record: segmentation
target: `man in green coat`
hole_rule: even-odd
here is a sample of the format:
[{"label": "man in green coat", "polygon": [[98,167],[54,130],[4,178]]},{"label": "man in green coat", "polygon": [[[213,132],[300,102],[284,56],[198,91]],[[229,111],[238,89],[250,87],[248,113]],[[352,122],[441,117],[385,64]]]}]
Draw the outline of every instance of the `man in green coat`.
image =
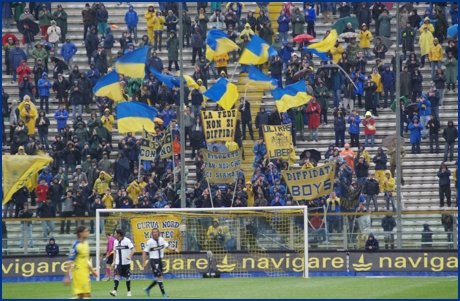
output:
[{"label": "man in green coat", "polygon": [[47,57],[48,57],[48,53],[47,52],[40,43],[41,42],[36,42],[35,47],[30,56],[35,59],[34,64],[37,65],[39,57],[41,60],[42,58],[42,62],[45,62]]},{"label": "man in green coat", "polygon": [[47,8],[45,4],[43,4],[40,11],[38,16],[39,20],[39,25],[41,29],[42,36],[48,37],[47,36],[47,32],[48,28],[51,24],[52,17],[51,13],[47,10]]},{"label": "man in green coat", "polygon": [[23,120],[19,120],[18,122],[18,126],[15,128],[14,132],[14,136],[18,136],[20,140],[20,145],[24,145],[28,143],[28,128],[25,124]]},{"label": "man in green coat", "polygon": [[14,18],[17,23],[20,19],[20,16],[24,13],[26,5],[26,2],[13,2],[12,5],[11,5],[14,10]]},{"label": "man in green coat", "polygon": [[168,70],[171,71],[172,63],[174,62],[176,71],[180,70],[177,60],[178,61],[179,41],[174,30],[172,30],[169,35],[170,35],[166,42],[168,53],[168,62],[169,60]]},{"label": "man in green coat", "polygon": [[354,63],[355,60],[360,50],[359,44],[357,43],[356,42],[356,38],[351,38],[346,50],[348,54],[348,57],[349,61]]},{"label": "man in green coat", "polygon": [[449,52],[447,57],[444,62],[444,64],[446,67],[445,73],[446,79],[447,89],[447,93],[450,92],[451,86],[452,84],[452,90],[455,94],[456,93],[456,89],[455,85],[457,77],[457,67],[456,69],[457,64],[457,60],[453,56],[452,52]]},{"label": "man in green coat", "polygon": [[107,128],[102,125],[102,123],[101,119],[98,119],[96,128],[93,130],[97,132],[96,133],[101,139],[102,142],[102,139],[107,139],[105,140],[111,142],[111,134],[107,129]]},{"label": "man in green coat", "polygon": [[105,152],[103,154],[103,159],[100,160],[98,164],[98,165],[101,169],[103,171],[109,174],[112,174],[113,172],[113,164],[108,158],[108,154],[109,153]]},{"label": "man in green coat", "polygon": [[304,135],[303,130],[304,132],[304,117],[306,110],[305,105],[301,105],[301,106],[294,108],[296,118],[295,119],[295,124],[296,132],[300,134],[302,141],[305,141]]},{"label": "man in green coat", "polygon": [[[182,14],[183,37],[183,40],[182,42],[184,49],[185,47],[189,48],[190,46],[191,26],[191,18],[188,16],[186,11],[183,11]],[[185,39],[187,42],[186,47],[185,45]]]},{"label": "man in green coat", "polygon": [[328,101],[328,99],[330,96],[329,90],[325,86],[323,81],[319,82],[319,87],[314,90],[314,96],[316,99],[321,108],[321,116],[323,120],[322,122],[327,125],[327,114],[329,106]]},{"label": "man in green coat", "polygon": [[[297,8],[296,7],[295,12],[292,16],[291,22],[293,26],[292,29],[293,27],[292,33],[294,39],[296,36],[304,33],[304,27],[305,19],[303,14],[301,13],[300,12],[299,8]],[[294,41],[293,46],[294,47],[296,47],[296,43]]]},{"label": "man in green coat", "polygon": [[135,101],[140,99],[141,88],[143,84],[143,79],[139,78],[130,78],[128,84],[128,95],[133,99],[131,100]]},{"label": "man in green coat", "polygon": [[280,51],[282,46],[283,46],[281,42],[280,43],[280,38],[279,36],[275,36],[274,41],[272,45],[272,46],[279,54],[279,50]]},{"label": "man in green coat", "polygon": [[203,8],[200,8],[199,13],[195,18],[195,20],[196,24],[200,26],[202,30],[202,34],[203,40],[206,40],[207,34],[207,23],[209,22],[209,18],[205,15],[204,10]]},{"label": "man in green coat", "polygon": [[273,40],[272,40],[274,33],[274,32],[270,25],[270,21],[266,21],[264,24],[264,27],[259,29],[259,34],[262,39],[271,45]]},{"label": "man in green coat", "polygon": [[65,41],[65,35],[66,37],[68,31],[67,28],[67,14],[63,9],[61,4],[58,4],[57,8],[59,9],[53,13],[52,19],[56,21],[56,25],[61,29],[61,42],[64,43]]}]

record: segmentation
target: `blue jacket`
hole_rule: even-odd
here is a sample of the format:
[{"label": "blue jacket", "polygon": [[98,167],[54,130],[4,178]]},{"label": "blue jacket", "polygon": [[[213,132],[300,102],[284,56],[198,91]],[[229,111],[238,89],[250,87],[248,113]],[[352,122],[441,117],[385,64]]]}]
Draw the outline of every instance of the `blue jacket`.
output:
[{"label": "blue jacket", "polygon": [[283,114],[283,116],[287,117],[284,119],[282,119],[282,124],[288,124],[286,125],[292,124],[292,120],[290,119],[288,114],[286,112],[281,114]]},{"label": "blue jacket", "polygon": [[9,61],[13,70],[15,70],[21,65],[21,61],[27,61],[27,57],[26,54],[23,49],[14,47],[14,48],[10,50],[9,55]]},{"label": "blue jacket", "polygon": [[384,87],[385,88],[390,88],[394,87],[396,78],[394,72],[385,68],[381,75],[381,80]]},{"label": "blue jacket", "polygon": [[[66,125],[66,121],[69,117],[69,116],[68,112],[64,109],[62,112],[58,110],[55,112],[54,116],[57,121],[57,128],[60,129],[64,129]],[[63,118],[60,117],[62,116]]]},{"label": "blue jacket", "polygon": [[130,9],[135,7],[131,4],[130,3],[128,12],[126,12],[124,20],[128,27],[133,27],[137,26],[139,20],[138,17],[137,12],[133,10]]},{"label": "blue jacket", "polygon": [[161,117],[163,120],[163,126],[166,127],[168,126],[172,119],[176,118],[176,116],[174,110],[170,109],[168,110],[164,109],[166,110],[163,110]]},{"label": "blue jacket", "polygon": [[291,53],[295,51],[294,50],[292,47],[286,45],[284,48],[280,49],[280,56],[285,64],[286,63],[291,59]]},{"label": "blue jacket", "polygon": [[339,71],[337,72],[333,72],[332,75],[332,79],[331,90],[340,90],[343,83],[343,76],[341,72]]},{"label": "blue jacket", "polygon": [[[314,8],[312,7],[309,9],[304,8],[305,20],[307,22],[312,22],[316,21],[316,13]],[[307,14],[308,12],[308,16]]]},{"label": "blue jacket", "polygon": [[[43,171],[39,176],[38,179],[38,183],[40,183],[42,179],[45,179],[47,184],[50,185],[50,184],[54,177],[53,176],[49,167],[45,167]],[[50,171],[47,173],[45,173],[45,171]]]},{"label": "blue jacket", "polygon": [[65,59],[63,60],[68,60],[71,58],[77,53],[78,49],[74,43],[70,42],[67,42],[62,45],[60,55]]},{"label": "blue jacket", "polygon": [[[45,71],[42,75],[41,79],[38,82],[39,96],[42,97],[50,96],[50,92],[49,92],[52,87],[52,83],[47,79],[43,78],[46,76],[48,76],[48,75]],[[47,82],[48,86],[44,86]]]},{"label": "blue jacket", "polygon": [[113,48],[113,47],[115,40],[112,32],[110,27],[109,27],[107,28],[106,29],[106,35],[104,41],[104,49],[109,49]]},{"label": "blue jacket", "polygon": [[255,155],[254,162],[253,166],[256,167],[256,162],[261,158],[265,156],[267,152],[266,147],[264,144],[260,145],[257,143],[253,148],[253,150],[252,150]]},{"label": "blue jacket", "polygon": [[[278,24],[279,24],[278,31],[279,32],[288,32],[289,30],[289,26],[290,18],[285,13],[284,15],[280,15],[277,20]],[[280,12],[284,12],[284,10],[283,10]],[[285,20],[282,19],[285,18]]]},{"label": "blue jacket", "polygon": [[[95,86],[100,78],[100,73],[98,69],[89,69],[87,72],[86,76],[90,81],[93,87]],[[91,65],[94,65],[94,63],[91,63]],[[94,70],[94,75],[92,75],[92,74]]]},{"label": "blue jacket", "polygon": [[360,73],[358,79],[357,77],[355,73],[356,72],[353,72],[350,77],[353,79],[356,86],[356,88],[354,88],[354,94],[363,96],[364,94],[364,88],[363,84],[365,80],[364,74]]},{"label": "blue jacket", "polygon": [[454,8],[451,8],[449,12],[449,13],[451,16],[452,20],[452,24],[458,24],[458,11],[455,11]]},{"label": "blue jacket", "polygon": [[[279,185],[279,189],[278,192],[282,195],[284,196],[286,193],[286,189],[284,185]],[[271,185],[270,190],[270,194],[273,194],[273,191],[276,185]]]},{"label": "blue jacket", "polygon": [[[327,212],[334,213],[340,213],[341,211],[340,206],[339,204],[335,204],[335,208],[336,209],[332,210],[332,205],[330,204],[326,204],[328,205],[327,210]],[[342,216],[328,216],[327,219],[329,221],[337,220],[341,220],[342,218]],[[339,201],[339,198],[336,199]]]},{"label": "blue jacket", "polygon": [[351,114],[348,119],[348,123],[350,124],[348,132],[351,134],[359,134],[360,132],[360,127],[359,125],[361,121],[359,115],[356,115],[354,121],[351,120]]},{"label": "blue jacket", "polygon": [[2,18],[12,18],[13,15],[11,5],[12,3],[7,2],[3,2],[2,5]]},{"label": "blue jacket", "polygon": [[419,121],[418,126],[415,126],[413,122],[413,121],[419,117],[415,116],[414,117],[411,122],[408,126],[408,128],[410,132],[410,143],[420,143],[421,141],[421,131],[423,130],[423,126]]},{"label": "blue jacket", "polygon": [[[431,112],[431,102],[426,98],[426,94],[425,97],[423,101],[418,103],[417,106],[419,110],[419,115],[422,116],[430,116]],[[423,93],[422,97],[424,95]]]},{"label": "blue jacket", "polygon": [[[383,153],[383,149],[380,147],[379,146],[378,151],[380,150],[382,152],[376,154],[373,159],[373,161],[375,165],[375,170],[386,170],[388,158],[386,154]],[[380,159],[376,159],[379,157],[380,157]]]},{"label": "blue jacket", "polygon": [[325,10],[329,11],[334,12],[336,11],[335,6],[334,7],[333,2],[321,2],[320,4],[321,12],[324,12]]},{"label": "blue jacket", "polygon": [[163,195],[161,194],[158,195],[161,197],[161,201],[156,201],[153,207],[156,208],[164,208],[167,204],[167,202],[165,200]]},{"label": "blue jacket", "polygon": [[[280,193],[276,193],[275,198],[271,201],[270,206],[285,206],[285,201],[283,199],[281,194]],[[279,197],[279,201],[277,203],[276,201],[276,197]]]},{"label": "blue jacket", "polygon": [[101,10],[103,9],[98,9],[96,13],[96,19],[98,23],[107,23],[109,15],[107,9]]},{"label": "blue jacket", "polygon": [[[234,3],[236,2],[232,2],[229,6],[228,8],[233,10],[234,13],[238,15],[239,14],[242,12],[242,4],[240,2]],[[265,4],[267,4],[266,2]]]}]

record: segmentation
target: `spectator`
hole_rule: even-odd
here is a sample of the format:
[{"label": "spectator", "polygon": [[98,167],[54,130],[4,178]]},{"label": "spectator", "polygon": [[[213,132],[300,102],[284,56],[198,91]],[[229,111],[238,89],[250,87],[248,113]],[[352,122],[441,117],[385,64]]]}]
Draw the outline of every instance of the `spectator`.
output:
[{"label": "spectator", "polygon": [[381,73],[381,78],[384,90],[384,104],[383,109],[387,108],[388,104],[388,94],[390,94],[390,100],[394,100],[394,91],[395,81],[396,77],[394,72],[390,70],[390,67],[387,63],[385,66],[385,71]]},{"label": "spectator", "polygon": [[371,143],[371,147],[374,147],[374,137],[376,132],[375,121],[370,111],[369,111],[365,113],[365,118],[362,122],[363,126],[364,126],[365,140],[365,147],[369,146],[368,145],[368,140],[370,137]]},{"label": "spectator", "polygon": [[420,154],[421,152],[420,150],[421,134],[420,134],[423,128],[423,125],[419,123],[418,117],[414,116],[411,123],[409,124],[408,128],[410,132],[410,140],[412,147],[411,154],[416,154],[414,153]]},{"label": "spectator", "polygon": [[453,160],[453,153],[455,141],[457,140],[458,136],[458,131],[456,127],[454,125],[452,120],[449,120],[448,123],[447,127],[443,130],[443,137],[445,140],[444,160],[442,161],[447,161],[449,149],[450,149],[450,162],[454,161]]},{"label": "spectator", "polygon": [[54,237],[50,237],[49,242],[46,246],[46,252],[48,256],[53,257],[57,255],[59,255],[59,245],[56,244],[55,241]]},{"label": "spectator", "polygon": [[63,58],[69,67],[73,65],[73,56],[77,53],[78,49],[75,45],[75,44],[71,42],[71,40],[70,36],[67,36],[66,39],[66,43],[63,44],[61,48],[61,52],[60,53]]},{"label": "spectator", "polygon": [[[370,9],[369,8],[367,3],[363,2],[361,3],[361,7],[359,8],[357,16],[359,24],[365,24],[367,29],[368,29],[370,24],[372,20],[372,14]],[[368,37],[369,39],[371,38],[369,37]]]},{"label": "spectator", "polygon": [[94,25],[96,20],[96,11],[92,8],[90,7],[89,3],[85,3],[85,7],[82,11],[83,27],[84,31],[83,40],[83,44],[85,43],[87,35],[88,29],[91,30],[91,29]]},{"label": "spectator", "polygon": [[379,36],[383,36],[389,38],[390,38],[391,30],[391,26],[390,22],[392,18],[392,16],[389,12],[387,8],[384,8],[382,13],[378,16],[379,26]]},{"label": "spectator", "polygon": [[[431,112],[431,103],[428,99],[426,94],[423,94],[419,97],[417,106],[419,117],[420,115],[420,122],[424,128],[429,120]],[[423,129],[422,134],[422,138],[425,139],[427,138],[427,134],[425,129]]]},{"label": "spectator", "polygon": [[172,31],[176,32],[177,31],[177,27],[178,19],[171,9],[169,10],[165,18],[165,23],[168,36]]},{"label": "spectator", "polygon": [[171,71],[172,64],[174,61],[175,66],[175,70],[178,71],[180,70],[178,63],[178,59],[179,41],[174,30],[171,30],[169,34],[169,39],[167,39],[166,43],[168,51],[168,59],[169,63],[168,70]]},{"label": "spectator", "polygon": [[348,44],[346,49],[348,56],[348,57],[350,64],[354,64],[359,52],[360,52],[360,48],[358,43],[356,43],[356,38],[351,38],[349,43]]},{"label": "spectator", "polygon": [[386,10],[386,7],[380,2],[375,2],[372,9],[372,19],[374,20],[375,24],[375,36],[380,36],[380,30],[379,32],[380,26],[380,24],[379,17],[382,13],[385,8]]},{"label": "spectator", "polygon": [[99,41],[99,39],[97,33],[97,29],[95,26],[91,26],[90,33],[86,36],[85,45],[86,51],[86,55],[88,59],[88,66],[91,62],[92,56],[94,52],[98,49]]},{"label": "spectator", "polygon": [[[19,247],[23,249],[24,243],[25,232],[27,231],[27,237],[29,245],[29,248],[34,248],[33,244],[32,226],[32,222],[30,221],[21,221],[21,236],[20,243]],[[29,205],[27,202],[23,204],[23,208],[19,213],[18,217],[22,219],[26,219],[34,217],[33,216],[33,212],[29,210]]]},{"label": "spectator", "polygon": [[104,40],[103,43],[103,47],[106,53],[107,57],[107,66],[109,66],[111,67],[113,63],[112,56],[112,49],[114,45],[115,39],[110,27],[107,27],[105,33],[106,35]]},{"label": "spectator", "polygon": [[[35,48],[32,52],[30,56],[31,57],[34,59],[34,64],[37,64],[39,58],[42,62],[46,62],[47,61],[48,53],[40,42],[36,42],[35,44]],[[45,64],[45,70],[47,70],[47,66]]]},{"label": "spectator", "polygon": [[48,129],[50,125],[50,123],[49,119],[45,116],[45,112],[41,109],[39,115],[36,121],[36,127],[37,127],[41,145],[45,146],[47,151],[49,150],[48,133]]},{"label": "spectator", "polygon": [[446,197],[448,207],[451,207],[451,197],[450,178],[451,172],[443,162],[440,167],[438,173],[437,171],[437,176],[439,179],[439,187],[440,207],[444,207],[444,197]]},{"label": "spectator", "polygon": [[379,244],[378,240],[374,237],[373,233],[370,233],[367,241],[366,242],[365,249],[368,251],[375,251],[379,249]]},{"label": "spectator", "polygon": [[193,48],[192,51],[192,62],[191,60],[192,66],[195,65],[196,60],[196,56],[197,54],[199,59],[202,56],[203,40],[198,28],[195,28],[195,29],[191,36],[191,47]]},{"label": "spectator", "polygon": [[74,122],[76,119],[77,107],[79,115],[82,115],[83,95],[83,89],[81,90],[80,91],[81,87],[79,86],[79,82],[78,80],[74,80],[73,84],[74,85],[69,88],[69,99],[70,103],[72,106],[72,114],[73,112],[72,118]]},{"label": "spectator", "polygon": [[[38,113],[36,108],[35,107],[31,107],[30,102],[30,98],[26,95],[23,102],[24,106],[20,112],[20,117],[24,122],[25,120],[25,125],[27,126],[28,130],[27,134],[29,135],[33,135],[35,131],[35,121],[37,117]],[[21,85],[24,84],[23,82]],[[25,79],[27,78],[28,79],[26,76]]]},{"label": "spectator", "polygon": [[246,101],[244,97],[241,97],[240,100],[239,111],[241,114],[241,116],[243,140],[246,140],[246,127],[247,127],[251,136],[251,139],[254,140],[254,137],[252,125],[252,118],[249,101]]},{"label": "spectator", "polygon": [[447,233],[448,250],[449,249],[453,249],[452,237],[453,223],[454,218],[453,215],[447,214],[442,214],[441,219],[442,225]]},{"label": "spectator", "polygon": [[385,172],[387,168],[387,156],[383,151],[383,150],[380,146],[377,151],[377,154],[374,156],[373,161],[375,165],[375,177],[378,182],[379,182],[380,192],[383,192],[383,187],[385,176]]},{"label": "spectator", "polygon": [[[446,66],[446,77],[447,89],[447,93],[449,93],[452,85],[452,93],[456,93],[455,85],[456,79],[456,71],[457,61],[452,52],[448,52],[448,55],[444,62],[444,66]],[[442,99],[444,98],[442,94]],[[440,104],[442,105],[442,101]]]},{"label": "spectator", "polygon": [[[296,36],[304,33],[304,28],[305,18],[303,14],[301,14],[299,8],[295,8],[295,10],[293,16],[291,16],[291,20],[293,28],[292,33],[293,38],[297,37]],[[323,14],[325,19],[325,23],[327,23],[327,19],[328,15],[330,19],[332,24],[332,16],[330,11],[323,11]],[[293,46],[294,48],[296,44],[294,41]]]},{"label": "spectator", "polygon": [[222,54],[214,56],[214,60],[216,65],[217,71],[218,72],[221,77],[223,73],[225,76],[226,77],[228,73],[227,68],[227,66],[229,58],[227,53],[223,53],[225,54]]},{"label": "spectator", "polygon": [[[335,141],[335,145],[338,147],[344,147],[345,145],[344,141],[345,137],[346,123],[347,122],[346,117],[347,111],[342,107],[340,107],[335,109],[333,114],[334,118],[334,123]],[[321,112],[323,112],[323,108],[321,108]],[[326,111],[327,113],[327,109],[326,107]]]},{"label": "spectator", "polygon": [[[67,120],[69,116],[69,115],[66,109],[65,111],[63,104],[59,104],[59,109],[56,111],[54,116],[57,121],[57,124],[58,134],[61,135],[64,128],[65,128]],[[61,77],[62,79],[62,74]]]},{"label": "spectator", "polygon": [[431,241],[432,242],[433,242],[432,235],[433,235],[433,231],[430,229],[430,225],[425,223],[424,225],[423,223],[423,230],[421,235],[422,249],[427,249],[432,247]]},{"label": "spectator", "polygon": [[217,8],[209,19],[209,21],[213,23],[213,27],[214,26],[217,28],[215,29],[223,30],[223,25],[225,21],[225,17],[222,15],[221,10],[220,8]]},{"label": "spectator", "polygon": [[[195,24],[193,21],[192,24],[193,26],[198,25],[201,27],[201,33],[204,41],[205,39],[206,41],[207,33],[207,24],[209,21],[208,17],[205,15],[205,11],[203,7],[201,7],[200,6],[198,15],[195,18]],[[205,2],[201,2],[199,3],[203,3]]]},{"label": "spectator", "polygon": [[[320,120],[322,119],[321,123],[322,122],[325,126],[327,123],[327,112],[329,108],[328,97],[329,99],[330,95],[328,88],[325,85],[323,81],[320,80],[319,85],[314,91],[313,95],[316,99],[317,103],[320,105],[321,109]],[[335,114],[334,117],[336,117]]]},{"label": "spectator", "polygon": [[[443,50],[441,45],[439,42],[438,38],[434,38],[433,40],[433,44],[430,48],[429,50],[428,57],[431,63],[431,78],[434,82],[435,78],[434,74],[436,68],[437,71],[438,70],[442,68],[441,63],[442,65],[443,55]],[[422,64],[423,66],[423,61]]]},{"label": "spectator", "polygon": [[137,25],[139,21],[138,16],[136,11],[134,11],[134,6],[131,4],[129,4],[129,8],[125,15],[124,21],[126,24],[128,28],[128,32],[129,34],[134,36],[134,40],[136,44],[138,43],[137,30]]},{"label": "spectator", "polygon": [[44,71],[41,78],[38,82],[38,86],[40,99],[40,110],[44,110],[45,109],[47,114],[49,114],[49,101],[50,91],[52,87],[51,83],[48,79],[48,74]]},{"label": "spectator", "polygon": [[267,152],[267,150],[263,138],[260,138],[258,142],[253,148],[253,150],[252,150],[255,156],[253,164],[253,166],[255,169],[258,165],[258,163],[257,163],[259,160],[264,158]]},{"label": "spectator", "polygon": [[316,12],[314,8],[314,7],[311,6],[309,2],[305,3],[304,13],[305,17],[305,20],[307,24],[307,34],[308,34],[316,38],[315,24],[316,20]]},{"label": "spectator", "polygon": [[101,3],[99,9],[97,9],[96,14],[97,27],[100,34],[104,37],[105,37],[106,33],[106,29],[109,28],[108,25],[108,20],[109,16],[108,12],[105,8],[105,5]]},{"label": "spectator", "polygon": [[376,39],[376,44],[374,45],[373,52],[375,54],[375,58],[378,59],[385,59],[385,55],[388,50],[388,49],[385,45],[381,43],[381,39],[379,38]]},{"label": "spectator", "polygon": [[358,186],[361,187],[362,183],[365,181],[368,176],[369,163],[365,160],[364,156],[360,155],[356,163],[355,164],[355,171],[358,183]]},{"label": "spectator", "polygon": [[317,143],[318,139],[318,128],[320,125],[320,119],[321,109],[320,105],[316,102],[316,98],[312,97],[310,102],[307,107],[306,111],[308,116],[308,127],[310,131],[310,141],[311,141],[315,140]]},{"label": "spectator", "polygon": [[[24,60],[25,61],[21,61],[21,65],[15,70],[17,75],[19,75],[18,82],[19,86],[20,86],[24,79],[24,77],[28,77],[29,80],[32,73],[31,69],[25,64],[28,63]],[[42,64],[41,66],[41,70],[44,70],[44,66]],[[40,65],[42,60],[42,59],[39,58],[38,61],[39,59]],[[38,78],[36,81],[36,85],[38,82]],[[39,78],[41,78],[41,73],[40,76]],[[29,88],[30,90],[33,88]]]},{"label": "spectator", "polygon": [[[48,196],[45,201],[45,202],[40,204],[37,210],[37,217],[40,218],[55,218],[56,214],[55,210],[56,209],[51,206],[51,200]],[[54,222],[51,220],[45,220],[47,221],[42,221],[42,232],[45,242],[47,238],[54,229],[55,227]]]},{"label": "spectator", "polygon": [[[327,224],[327,229],[328,233],[333,233],[333,229],[335,229],[338,233],[342,233],[343,228],[342,221],[342,216],[328,216],[327,219],[328,223]],[[341,212],[340,207],[340,199],[336,197],[336,192],[332,191],[330,196],[331,197],[327,199],[327,211],[331,213],[339,213]]]},{"label": "spectator", "polygon": [[[434,30],[433,24],[429,24],[429,19],[427,18],[426,17],[425,22],[421,27],[420,30],[421,34],[419,38],[419,42],[421,53],[421,64],[420,68],[424,68],[425,59],[427,55],[430,56],[431,51],[431,47],[433,47],[434,43],[434,39],[432,33]],[[433,53],[435,54],[435,58],[439,59],[439,57],[438,48],[434,48]],[[442,60],[442,53],[440,59]],[[437,66],[440,67],[440,65]]]},{"label": "spectator", "polygon": [[389,249],[388,243],[389,245],[390,243],[391,249],[394,249],[394,235],[393,230],[396,226],[396,222],[392,214],[388,213],[390,212],[387,208],[387,215],[382,218],[382,220],[381,225],[384,231],[384,233],[385,249]]}]

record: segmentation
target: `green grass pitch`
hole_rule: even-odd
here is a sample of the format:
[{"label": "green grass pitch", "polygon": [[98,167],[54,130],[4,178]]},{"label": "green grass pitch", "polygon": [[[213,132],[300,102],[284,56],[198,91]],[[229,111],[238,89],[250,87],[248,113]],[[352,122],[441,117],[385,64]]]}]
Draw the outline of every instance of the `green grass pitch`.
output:
[{"label": "green grass pitch", "polygon": [[[292,277],[288,278],[241,278],[165,280],[165,289],[171,298],[181,298],[185,299],[196,298],[238,298],[242,299],[257,298],[299,298],[303,299],[312,298],[366,299],[391,298],[458,299],[458,278],[405,278],[401,277],[375,278],[353,277],[319,277],[306,279]],[[2,297],[6,299],[19,298],[24,299],[70,299],[71,295],[71,288],[57,282],[48,282],[44,283],[2,283]],[[107,282],[98,282],[92,281],[92,298],[101,298],[126,299],[126,286],[124,281],[120,281],[117,297],[112,297],[108,294],[113,288],[113,281]],[[148,280],[132,280],[131,284],[132,298],[136,299],[143,298],[155,299],[162,298],[158,285],[151,290],[151,296],[147,297],[143,289],[152,281]]]}]

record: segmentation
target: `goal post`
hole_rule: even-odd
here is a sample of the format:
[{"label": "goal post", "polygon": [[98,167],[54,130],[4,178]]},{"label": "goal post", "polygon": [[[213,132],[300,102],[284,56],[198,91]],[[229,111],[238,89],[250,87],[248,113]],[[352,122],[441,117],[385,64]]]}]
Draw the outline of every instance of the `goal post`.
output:
[{"label": "goal post", "polygon": [[105,270],[101,266],[106,244],[105,233],[113,234],[115,229],[122,229],[127,237],[133,242],[136,252],[132,260],[131,279],[146,279],[152,277],[149,264],[145,270],[141,259],[144,245],[151,237],[151,228],[159,228],[161,234],[166,241],[181,251],[180,253],[165,251],[164,266],[165,277],[178,278],[223,277],[289,277],[294,276],[308,278],[308,227],[309,223],[307,206],[272,206],[274,207],[200,208],[172,209],[167,208],[157,209],[96,209],[96,233],[96,267],[99,281]]}]

